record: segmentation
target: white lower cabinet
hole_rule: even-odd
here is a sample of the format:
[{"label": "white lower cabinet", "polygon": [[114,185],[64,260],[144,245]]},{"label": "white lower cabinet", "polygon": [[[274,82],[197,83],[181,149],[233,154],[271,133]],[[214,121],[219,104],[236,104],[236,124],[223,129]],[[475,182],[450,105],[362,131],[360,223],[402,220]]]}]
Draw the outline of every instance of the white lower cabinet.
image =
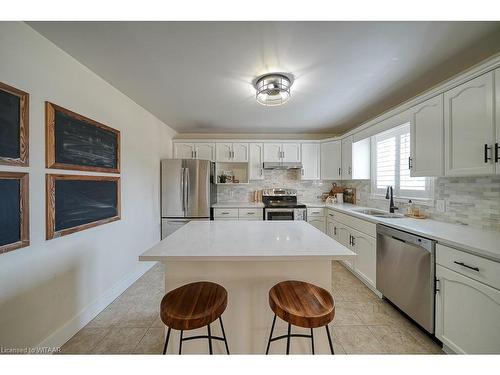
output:
[{"label": "white lower cabinet", "polygon": [[358,231],[351,229],[351,241],[353,250],[357,255],[355,265],[355,269],[365,281],[375,288],[376,278],[376,240],[374,237],[368,236]]},{"label": "white lower cabinet", "polygon": [[[354,252],[356,256],[354,260],[342,261],[354,274],[373,289],[376,287],[376,238],[371,235],[375,233],[375,224],[334,211],[328,210],[326,217],[327,234],[334,239]],[[346,221],[357,229],[347,225],[339,220]]]},{"label": "white lower cabinet", "polygon": [[214,208],[214,220],[259,220],[263,220],[263,208]]},{"label": "white lower cabinet", "polygon": [[446,347],[457,353],[480,354],[500,353],[500,263],[496,262],[454,249],[437,243],[436,250],[436,277],[437,283],[436,290],[436,336]]},{"label": "white lower cabinet", "polygon": [[478,354],[500,353],[500,291],[437,264],[436,269],[436,276],[439,281],[436,296],[436,337],[452,350],[457,353]]}]

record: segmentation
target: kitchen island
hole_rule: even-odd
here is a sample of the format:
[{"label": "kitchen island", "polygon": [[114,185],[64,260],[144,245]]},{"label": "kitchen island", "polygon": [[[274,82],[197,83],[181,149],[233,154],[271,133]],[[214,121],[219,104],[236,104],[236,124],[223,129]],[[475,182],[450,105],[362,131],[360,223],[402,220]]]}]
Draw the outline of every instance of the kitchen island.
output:
[{"label": "kitchen island", "polygon": [[[268,289],[281,280],[300,280],[312,283],[331,291],[331,261],[336,260],[348,260],[354,257],[354,253],[305,221],[193,221],[184,226],[138,257],[142,261],[162,261],[165,266],[165,290],[169,291],[187,283],[198,281],[213,281],[225,287],[228,292],[228,307],[222,316],[231,354],[264,354],[273,318],[268,302]],[[194,340],[183,345],[183,353],[208,353],[207,340]],[[291,353],[310,353],[310,339],[292,338]],[[316,353],[329,353],[325,331],[318,329],[315,335]],[[168,352],[173,353],[178,352],[179,332],[173,331]],[[285,340],[272,342],[270,353],[285,353]],[[286,334],[286,324],[277,318],[274,336]],[[225,353],[223,342],[214,341],[214,353]],[[187,331],[184,336],[206,334],[206,329]],[[221,335],[219,323],[214,321],[212,328],[215,335]],[[309,333],[304,329],[293,327],[292,331],[296,333]]]}]

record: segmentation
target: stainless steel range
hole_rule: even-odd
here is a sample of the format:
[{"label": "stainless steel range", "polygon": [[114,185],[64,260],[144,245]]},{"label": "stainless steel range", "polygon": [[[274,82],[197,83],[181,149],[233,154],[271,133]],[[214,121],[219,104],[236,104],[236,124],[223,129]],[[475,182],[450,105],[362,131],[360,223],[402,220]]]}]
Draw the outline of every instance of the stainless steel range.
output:
[{"label": "stainless steel range", "polygon": [[262,195],[262,200],[265,205],[264,212],[264,220],[307,220],[307,215],[306,206],[303,204],[297,203],[297,191],[294,189],[272,188],[274,189],[264,189]]}]

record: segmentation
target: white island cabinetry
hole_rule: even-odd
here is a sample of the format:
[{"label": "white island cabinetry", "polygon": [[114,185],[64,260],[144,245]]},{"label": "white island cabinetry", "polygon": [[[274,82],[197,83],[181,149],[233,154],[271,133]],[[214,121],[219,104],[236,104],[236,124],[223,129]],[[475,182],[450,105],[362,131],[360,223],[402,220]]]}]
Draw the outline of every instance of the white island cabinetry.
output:
[{"label": "white island cabinetry", "polygon": [[[140,261],[161,261],[165,265],[165,292],[186,284],[201,280],[209,280],[223,286],[228,291],[228,305],[222,317],[229,346],[232,354],[264,354],[274,316],[267,301],[270,288],[282,280],[304,280],[331,291],[331,261],[352,258],[354,253],[303,221],[272,221],[268,222],[250,221],[193,221],[184,226],[140,256]],[[325,328],[315,330],[314,338],[316,353],[330,353]],[[196,340],[183,347],[183,353],[207,354],[207,343],[203,340]],[[311,346],[309,340],[294,340],[290,351],[294,354],[310,354]],[[283,355],[286,350],[286,339],[272,343],[270,353]],[[178,352],[179,331],[172,331],[168,353]],[[278,319],[274,331],[276,336],[286,334],[287,324]],[[225,353],[224,342],[213,341],[214,354]],[[212,324],[213,335],[221,336],[219,324]],[[206,327],[199,330],[193,330],[192,335],[206,335]]]}]

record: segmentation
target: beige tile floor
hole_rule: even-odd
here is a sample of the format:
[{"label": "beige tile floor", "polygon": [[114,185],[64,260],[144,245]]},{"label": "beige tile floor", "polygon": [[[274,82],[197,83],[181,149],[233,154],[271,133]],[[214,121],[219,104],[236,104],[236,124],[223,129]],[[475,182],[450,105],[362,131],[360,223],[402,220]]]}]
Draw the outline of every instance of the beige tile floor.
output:
[{"label": "beige tile floor", "polygon": [[[333,324],[333,339],[336,354],[442,354],[441,348],[418,327],[385,301],[380,299],[339,263],[333,262],[332,287],[336,303],[336,314]],[[158,313],[159,303],[163,295],[163,267],[158,264],[144,275],[63,346],[60,352],[67,354],[161,354],[163,345],[164,329]]]}]

